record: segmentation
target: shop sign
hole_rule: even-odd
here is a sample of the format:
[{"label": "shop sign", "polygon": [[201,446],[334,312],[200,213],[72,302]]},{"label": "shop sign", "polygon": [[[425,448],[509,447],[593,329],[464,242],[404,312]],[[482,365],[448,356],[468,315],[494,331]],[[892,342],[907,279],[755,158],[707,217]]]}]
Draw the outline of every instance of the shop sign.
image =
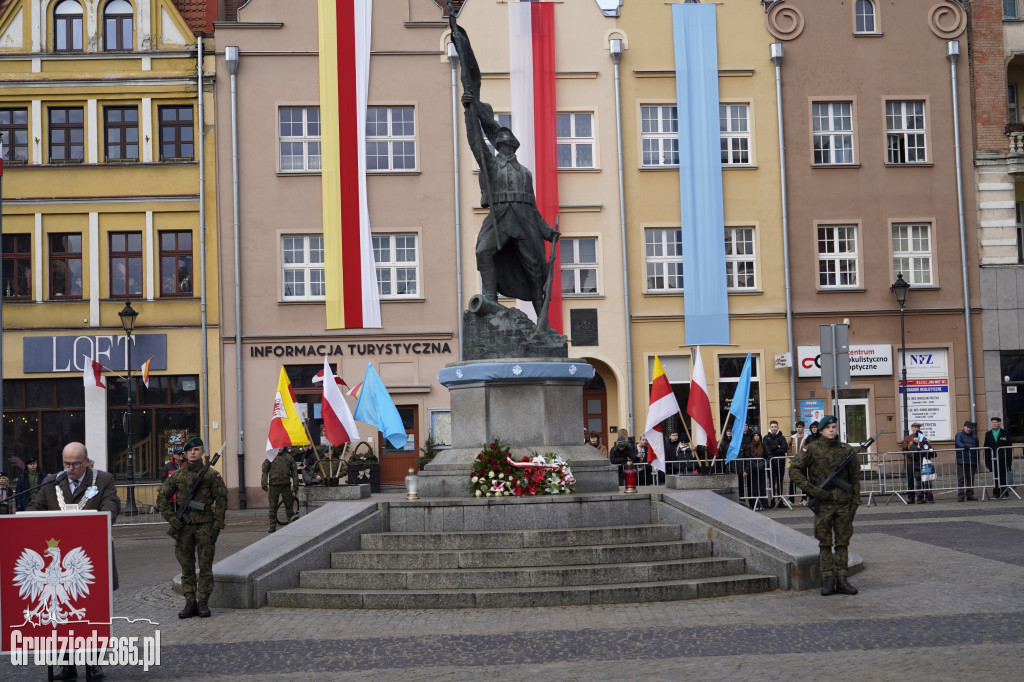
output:
[{"label": "shop sign", "polygon": [[[893,374],[892,350],[891,344],[877,344],[873,345],[849,345],[849,353],[851,376],[889,376]],[[798,377],[821,377],[821,355],[820,346],[798,346]],[[908,353],[908,365],[910,360],[910,353]]]},{"label": "shop sign", "polygon": [[384,356],[407,355],[433,355],[450,354],[452,351],[449,342],[433,342],[418,341],[414,342],[360,343],[332,344],[301,344],[250,345],[250,358],[274,357],[279,358],[321,358],[331,356]]},{"label": "shop sign", "polygon": [[[106,335],[53,336],[24,337],[23,342],[23,371],[27,373],[84,372],[83,358],[87,357],[100,363],[109,370],[126,371],[128,357],[126,334],[110,334]],[[167,370],[166,334],[134,334],[132,338],[131,351],[132,370],[136,370],[153,355],[150,370]]]}]

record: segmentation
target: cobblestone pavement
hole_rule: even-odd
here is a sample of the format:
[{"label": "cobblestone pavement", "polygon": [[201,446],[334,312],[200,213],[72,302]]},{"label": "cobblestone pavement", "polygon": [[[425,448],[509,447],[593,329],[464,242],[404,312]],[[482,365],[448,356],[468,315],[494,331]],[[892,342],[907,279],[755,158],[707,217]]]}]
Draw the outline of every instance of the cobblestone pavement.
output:
[{"label": "cobblestone pavement", "polygon": [[[215,610],[213,618],[182,621],[175,616],[183,600],[171,590],[170,580],[177,572],[171,542],[160,527],[127,527],[114,529],[121,588],[115,596],[115,615],[159,622],[161,665],[144,674],[139,668],[107,668],[107,679],[308,680],[311,676],[347,680],[477,680],[487,675],[513,680],[665,679],[705,676],[731,680],[846,678],[876,680],[1020,680],[1024,663],[1024,503],[1015,500],[906,506],[900,504],[861,506],[851,549],[864,557],[865,569],[850,580],[862,591],[856,596],[821,597],[816,591],[788,592],[664,603],[497,610],[330,611],[293,609]],[[226,556],[265,535],[265,509],[229,513],[229,525],[218,543],[218,556]],[[804,507],[763,513],[801,532],[811,535],[811,515]],[[0,680],[45,680],[45,669],[17,668],[0,663]],[[117,635],[152,635],[156,626],[139,622],[114,626]]]}]

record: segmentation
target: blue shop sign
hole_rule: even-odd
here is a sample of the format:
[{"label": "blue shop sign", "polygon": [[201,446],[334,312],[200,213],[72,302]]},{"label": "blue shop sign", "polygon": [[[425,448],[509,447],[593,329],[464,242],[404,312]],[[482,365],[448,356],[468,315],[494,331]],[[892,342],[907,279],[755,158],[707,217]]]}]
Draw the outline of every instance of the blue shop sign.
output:
[{"label": "blue shop sign", "polygon": [[[109,370],[126,371],[128,358],[127,337],[123,334],[103,335],[55,336],[24,337],[23,342],[23,372],[28,373],[84,372],[84,357],[99,362]],[[131,337],[131,370],[138,370],[150,356],[154,356],[150,370],[167,370],[166,334],[136,334]]]}]

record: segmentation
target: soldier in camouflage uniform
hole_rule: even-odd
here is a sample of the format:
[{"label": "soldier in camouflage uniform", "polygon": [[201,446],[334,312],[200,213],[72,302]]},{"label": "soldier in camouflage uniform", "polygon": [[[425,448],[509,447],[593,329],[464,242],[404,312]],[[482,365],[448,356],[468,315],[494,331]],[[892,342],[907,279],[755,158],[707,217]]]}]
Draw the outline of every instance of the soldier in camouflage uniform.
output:
[{"label": "soldier in camouflage uniform", "polygon": [[[202,618],[212,616],[207,602],[213,588],[212,568],[217,537],[224,527],[227,504],[227,489],[219,473],[211,468],[202,480],[195,494],[192,507],[187,511],[192,523],[185,524],[175,516],[172,495],[180,503],[186,498],[193,483],[204,467],[203,457],[205,453],[203,442],[199,437],[191,437],[185,445],[186,466],[172,473],[162,485],[158,494],[158,510],[179,535],[175,550],[182,572],[182,584],[187,606],[178,614],[179,618],[190,618],[197,615]],[[199,578],[197,587],[195,565],[198,558]]]},{"label": "soldier in camouflage uniform", "polygon": [[293,508],[293,491],[297,491],[298,485],[298,467],[291,453],[282,451],[272,460],[268,459],[263,463],[261,485],[263,490],[269,492],[269,533],[275,532],[278,524],[277,511],[279,502],[283,497],[285,508],[285,513],[290,521],[295,519],[290,515]]},{"label": "soldier in camouflage uniform", "polygon": [[[814,532],[820,548],[819,561],[822,577],[822,596],[837,593],[853,595],[859,591],[847,582],[848,563],[848,546],[853,533],[853,520],[860,501],[860,469],[858,457],[851,461],[842,476],[851,486],[850,492],[835,486],[832,490],[823,490],[818,487],[838,466],[850,451],[850,446],[838,440],[838,426],[836,418],[830,415],[819,422],[820,439],[804,447],[793,459],[790,468],[792,481],[807,494],[819,501],[820,505],[815,515]],[[833,544],[836,551],[833,558]]]}]

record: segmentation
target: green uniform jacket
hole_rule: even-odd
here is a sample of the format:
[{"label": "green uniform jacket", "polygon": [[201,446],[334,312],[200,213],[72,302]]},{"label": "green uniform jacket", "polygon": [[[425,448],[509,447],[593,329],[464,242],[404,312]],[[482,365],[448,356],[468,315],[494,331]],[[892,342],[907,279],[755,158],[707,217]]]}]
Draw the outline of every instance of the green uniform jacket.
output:
[{"label": "green uniform jacket", "polygon": [[[205,505],[203,510],[189,509],[188,514],[193,524],[212,523],[215,530],[222,530],[225,526],[225,519],[227,507],[227,490],[223,480],[218,472],[211,468],[204,477],[193,499],[194,502]],[[172,496],[177,495],[176,500],[179,504],[185,499],[194,481],[202,471],[204,464],[199,459],[176,471],[162,484],[158,494],[158,510],[169,523],[174,516],[174,507],[170,500]]]},{"label": "green uniform jacket", "polygon": [[262,466],[262,479],[261,484],[265,489],[268,485],[277,486],[290,486],[294,488],[298,488],[298,471],[296,463],[291,455],[280,453],[273,461],[265,460]]},{"label": "green uniform jacket", "polygon": [[[796,454],[791,463],[790,474],[792,481],[809,495],[814,496],[819,490],[818,486],[836,469],[851,449],[848,444],[842,442],[837,438],[831,439],[823,438],[807,446]],[[858,506],[860,502],[860,462],[858,457],[852,460],[839,478],[850,483],[852,490],[848,492],[838,487],[832,487],[833,502],[824,504],[832,504],[836,506]]]}]

